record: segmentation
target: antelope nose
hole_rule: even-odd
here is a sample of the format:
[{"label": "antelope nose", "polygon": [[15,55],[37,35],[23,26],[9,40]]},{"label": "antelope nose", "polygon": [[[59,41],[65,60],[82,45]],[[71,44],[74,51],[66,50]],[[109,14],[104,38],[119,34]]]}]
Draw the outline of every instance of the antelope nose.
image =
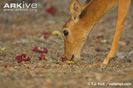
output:
[{"label": "antelope nose", "polygon": [[74,57],[74,53],[71,58],[71,60],[73,60],[75,56]]}]

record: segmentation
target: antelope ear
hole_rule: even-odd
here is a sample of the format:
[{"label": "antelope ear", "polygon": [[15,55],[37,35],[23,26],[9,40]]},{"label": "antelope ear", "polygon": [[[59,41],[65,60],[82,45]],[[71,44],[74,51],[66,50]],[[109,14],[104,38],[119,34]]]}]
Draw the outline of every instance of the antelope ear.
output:
[{"label": "antelope ear", "polygon": [[70,2],[69,9],[71,17],[74,21],[77,21],[79,18],[80,13],[81,15],[82,7],[80,3],[79,0],[71,0]]}]

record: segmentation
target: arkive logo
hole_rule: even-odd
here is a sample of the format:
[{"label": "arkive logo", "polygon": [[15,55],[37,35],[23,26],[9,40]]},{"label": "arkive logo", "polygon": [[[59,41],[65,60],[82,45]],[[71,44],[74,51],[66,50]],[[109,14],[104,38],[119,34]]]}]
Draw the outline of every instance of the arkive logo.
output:
[{"label": "arkive logo", "polygon": [[5,3],[3,7],[5,11],[6,10],[26,10],[37,9],[38,8],[38,4],[36,3],[27,3],[23,1],[24,2],[18,3]]}]

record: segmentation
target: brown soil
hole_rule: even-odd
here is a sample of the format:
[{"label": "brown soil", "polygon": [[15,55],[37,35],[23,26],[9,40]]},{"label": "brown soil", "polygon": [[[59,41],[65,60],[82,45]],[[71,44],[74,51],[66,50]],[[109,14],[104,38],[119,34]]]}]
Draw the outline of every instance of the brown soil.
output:
[{"label": "brown soil", "polygon": [[[58,54],[62,54],[63,50],[63,40],[62,35],[56,36],[52,35],[47,39],[42,39],[42,33],[45,31],[53,32],[54,31],[60,31],[61,33],[62,26],[66,20],[68,16],[68,12],[66,9],[67,4],[65,0],[58,0],[54,3],[53,0],[45,0],[41,2],[41,5],[37,12],[31,11],[23,12],[17,12],[3,11],[1,8],[0,15],[0,88],[132,88],[133,86],[133,29],[133,11],[132,6],[127,17],[125,27],[121,35],[121,39],[120,39],[118,51],[115,58],[111,61],[109,65],[105,66],[102,65],[102,61],[106,56],[111,46],[112,39],[113,37],[116,19],[116,8],[110,12],[103,18],[98,22],[93,31],[90,35],[83,49],[81,59],[74,62],[74,64],[62,63]],[[44,61],[38,61],[38,53],[34,53],[32,50],[33,46],[47,47],[49,51],[47,55],[47,61],[43,60]],[[22,63],[17,63],[15,59],[16,55],[21,53],[25,53],[31,57],[31,61]],[[51,5],[55,6],[58,10],[55,15],[51,15],[45,12],[45,9]],[[116,86],[111,83],[118,83]],[[101,35],[103,36],[101,38],[97,38]],[[46,5],[47,2],[47,7]]]}]

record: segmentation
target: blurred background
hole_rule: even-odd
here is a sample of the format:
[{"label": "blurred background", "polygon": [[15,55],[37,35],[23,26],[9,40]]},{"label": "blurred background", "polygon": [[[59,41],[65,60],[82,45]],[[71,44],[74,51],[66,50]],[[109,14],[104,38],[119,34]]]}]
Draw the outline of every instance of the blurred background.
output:
[{"label": "blurred background", "polygon": [[[37,26],[41,26],[37,29],[42,28],[43,25],[50,22],[56,23],[63,24],[69,14],[68,11],[68,4],[70,0],[60,0],[62,1],[58,0],[55,1],[51,0],[38,0],[40,1],[34,0],[1,0],[0,3],[0,25],[1,29],[5,29],[3,28],[6,27],[6,30],[9,25],[11,30],[12,26],[22,27],[23,25],[27,26],[31,26],[32,24],[32,27],[39,25]],[[37,11],[3,11],[3,5],[6,3],[14,3],[12,2],[18,3],[24,1],[29,3],[33,2],[37,2],[38,6],[38,7]],[[84,2],[88,0],[86,0],[81,0],[81,2]]]},{"label": "blurred background", "polygon": [[[132,3],[126,20],[124,29],[121,35],[121,39],[120,39],[118,51],[115,58],[111,62],[108,67],[104,68],[101,67],[102,62],[105,57],[110,49],[112,40],[115,30],[115,26],[117,15],[117,11],[116,7],[109,12],[95,25],[94,29],[89,36],[82,52],[81,59],[75,63],[71,62],[67,64],[62,64],[63,60],[60,59],[63,52],[63,47],[62,27],[65,22],[69,17],[68,6],[70,0],[0,0],[0,87],[3,88],[45,88],[46,85],[49,88],[88,88],[89,86],[93,86],[90,88],[99,88],[99,86],[88,85],[88,82],[126,82],[133,83],[133,71],[132,73],[133,65],[133,23],[133,3]],[[38,3],[38,8],[33,10],[21,11],[4,11],[3,7],[5,3],[18,3],[23,1],[29,3]],[[43,48],[46,52],[42,54],[39,53],[43,51],[38,52],[38,48]],[[27,61],[21,61],[23,55],[26,55],[25,59],[30,56]],[[87,0],[79,0],[84,4]],[[125,88],[123,87],[116,87],[119,88]],[[132,84],[129,88],[132,88]]]}]

